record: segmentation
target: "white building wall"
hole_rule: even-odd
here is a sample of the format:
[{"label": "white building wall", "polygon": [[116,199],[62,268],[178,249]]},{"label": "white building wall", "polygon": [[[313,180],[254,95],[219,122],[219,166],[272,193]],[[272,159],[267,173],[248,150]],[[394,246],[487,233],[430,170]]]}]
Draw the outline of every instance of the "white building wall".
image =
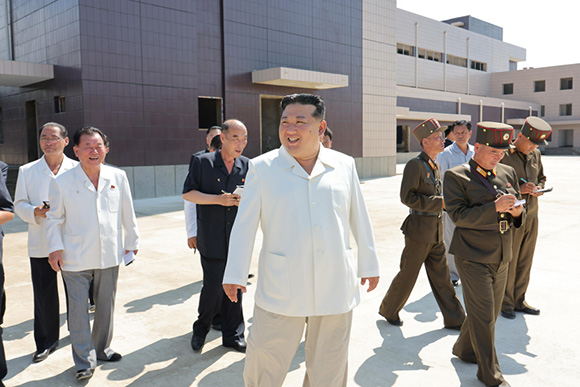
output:
[{"label": "white building wall", "polygon": [[[566,131],[572,131],[573,135],[572,146],[580,149],[580,63],[571,65],[555,66],[550,67],[497,73],[491,75],[492,95],[499,98],[515,100],[527,100],[544,106],[544,119],[551,124],[553,131],[552,140],[549,146],[551,148],[560,147],[566,144]],[[573,86],[572,90],[560,90],[560,78],[573,78]],[[560,104],[572,104],[572,116],[560,116]],[[545,80],[545,92],[534,92],[534,82]],[[503,95],[503,85],[507,83],[513,83],[514,94],[509,95]]]},{"label": "white building wall", "polygon": [[[486,72],[439,62],[432,61],[425,59],[401,58],[405,55],[397,55],[397,83],[401,85],[486,96],[490,94],[489,74],[494,72],[509,71],[509,61],[525,61],[525,49],[470,31],[406,11],[397,8],[396,13],[396,42],[430,50],[486,63],[487,67]],[[415,85],[416,74],[418,74],[418,81]]]},{"label": "white building wall", "polygon": [[363,85],[362,96],[363,120],[363,158],[357,161],[362,177],[368,177],[394,175],[396,171],[396,72],[397,65],[396,58],[395,18],[396,0],[363,0],[363,55],[362,81]]}]

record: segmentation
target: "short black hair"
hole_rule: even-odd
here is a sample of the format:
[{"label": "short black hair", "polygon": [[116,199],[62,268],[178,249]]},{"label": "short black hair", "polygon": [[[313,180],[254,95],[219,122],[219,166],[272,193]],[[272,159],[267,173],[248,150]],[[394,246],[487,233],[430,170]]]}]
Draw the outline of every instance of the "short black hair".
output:
[{"label": "short black hair", "polygon": [[41,135],[43,130],[48,127],[55,127],[59,129],[61,137],[64,138],[66,138],[68,136],[68,132],[65,127],[61,124],[54,122],[48,122],[43,125],[42,126],[39,131],[39,136]]},{"label": "short black hair", "polygon": [[220,130],[221,132],[222,128],[221,126],[213,126],[207,129],[206,134],[208,134],[213,130]]},{"label": "short black hair", "polygon": [[218,150],[222,145],[221,137],[218,135],[213,137],[210,144],[210,148],[212,148],[216,150]]},{"label": "short black hair", "polygon": [[333,140],[333,131],[328,127],[325,129],[324,136],[328,136],[331,141]]},{"label": "short black hair", "polygon": [[80,139],[82,135],[92,135],[96,134],[100,135],[103,140],[104,145],[108,147],[109,140],[107,136],[99,129],[95,127],[87,126],[84,127],[76,131],[73,136],[73,142],[74,146],[78,146],[80,143]]},{"label": "short black hair", "polygon": [[301,94],[296,94],[288,95],[283,98],[281,102],[281,112],[283,112],[288,105],[293,104],[311,105],[315,106],[315,110],[312,114],[313,117],[323,120],[325,119],[325,115],[326,109],[325,104],[321,97],[317,95],[303,93]]},{"label": "short black hair", "polygon": [[453,123],[454,124],[449,125],[448,129],[451,131],[453,131],[456,126],[466,126],[470,132],[471,130],[471,123],[465,120],[458,120]]}]

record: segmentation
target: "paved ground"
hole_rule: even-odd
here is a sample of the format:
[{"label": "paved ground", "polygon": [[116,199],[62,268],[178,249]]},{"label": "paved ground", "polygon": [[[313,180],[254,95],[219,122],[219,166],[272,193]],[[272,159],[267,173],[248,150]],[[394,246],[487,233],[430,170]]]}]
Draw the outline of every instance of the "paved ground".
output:
[{"label": "paved ground", "polygon": [[[113,348],[124,355],[122,362],[100,364],[88,386],[241,386],[244,355],[221,347],[219,332],[212,331],[202,354],[193,353],[190,347],[191,325],[195,317],[202,276],[198,256],[187,250],[181,197],[136,200],[142,244],[137,261],[129,267],[123,267],[120,274]],[[512,386],[577,386],[580,378],[578,346],[580,342],[577,320],[579,316],[580,264],[577,241],[580,236],[580,215],[575,199],[580,191],[580,180],[574,175],[580,168],[580,157],[544,157],[545,170],[554,191],[541,198],[540,237],[527,300],[542,310],[541,317],[518,314],[515,320],[498,319],[496,346],[503,373]],[[377,315],[378,306],[398,268],[404,238],[398,228],[408,211],[398,199],[401,175],[365,181],[362,187],[371,213],[381,261],[382,277],[377,291],[362,295],[361,305],[355,310],[350,351],[349,386],[482,386],[475,377],[476,365],[460,362],[450,352],[458,333],[443,329],[442,317],[430,292],[426,275],[422,271],[409,301],[400,316],[406,323],[400,328],[389,325]],[[44,362],[32,365],[31,359],[34,349],[32,299],[25,227],[19,219],[5,226],[4,261],[6,273],[7,311],[4,323],[4,339],[10,372],[4,382],[9,386],[58,386],[77,385],[64,313],[64,299],[61,305],[61,347]],[[301,344],[284,386],[300,386],[304,373],[304,352]],[[255,279],[251,280],[244,303],[247,326],[251,326]]]}]

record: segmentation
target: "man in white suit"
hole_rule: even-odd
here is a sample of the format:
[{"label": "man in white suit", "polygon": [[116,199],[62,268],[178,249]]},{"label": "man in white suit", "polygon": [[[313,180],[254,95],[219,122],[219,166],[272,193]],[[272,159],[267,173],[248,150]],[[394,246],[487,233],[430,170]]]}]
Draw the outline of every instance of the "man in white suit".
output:
[{"label": "man in white suit", "polygon": [[49,210],[49,185],[51,181],[66,171],[76,166],[78,162],[66,157],[63,152],[69,142],[67,129],[62,125],[54,122],[50,122],[43,125],[40,131],[40,148],[44,154],[41,158],[20,167],[16,186],[14,208],[19,217],[28,224],[28,254],[30,259],[34,304],[34,337],[37,350],[33,356],[33,362],[39,362],[45,360],[58,346],[60,325],[59,316],[59,299],[57,281],[57,273],[53,270],[48,262],[48,249],[46,231],[46,214]]},{"label": "man in white suit", "polygon": [[[119,266],[123,259],[123,253],[138,253],[138,232],[129,184],[125,172],[120,169],[102,164],[108,151],[103,133],[98,128],[84,127],[73,135],[74,151],[80,162],[78,166],[61,175],[51,182],[49,192],[51,208],[47,215],[47,224],[49,263],[55,271],[61,271],[68,290],[70,336],[78,380],[87,379],[92,376],[98,360],[107,361],[119,361],[123,357],[110,348],[113,331],[113,314]],[[96,306],[92,334],[90,329],[88,307],[90,280],[94,280],[94,298]]]},{"label": "man in white suit", "polygon": [[[279,133],[282,147],[251,160],[240,205],[231,236],[223,287],[229,298],[236,303],[238,288],[244,292],[257,228],[260,222],[264,235],[260,257],[253,323],[248,341],[244,373],[245,386],[281,386],[306,327],[306,371],[304,386],[346,386],[348,350],[353,308],[360,302],[357,276],[363,285],[369,281],[369,292],[378,285],[379,268],[372,227],[362,195],[354,161],[351,157],[323,147],[319,139],[326,129],[324,101],[318,96],[309,94],[293,94],[282,99]],[[358,263],[354,256],[350,240],[351,230],[358,246]]]}]

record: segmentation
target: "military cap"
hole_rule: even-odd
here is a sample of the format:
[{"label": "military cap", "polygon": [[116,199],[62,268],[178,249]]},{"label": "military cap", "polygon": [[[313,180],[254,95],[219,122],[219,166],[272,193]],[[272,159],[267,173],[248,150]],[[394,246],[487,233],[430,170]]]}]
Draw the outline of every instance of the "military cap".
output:
[{"label": "military cap", "polygon": [[535,116],[531,116],[526,118],[525,122],[521,129],[521,134],[533,143],[541,145],[543,144],[548,145],[546,138],[551,134],[552,130],[551,126],[547,122],[540,118]]},{"label": "military cap", "polygon": [[489,122],[479,122],[477,125],[478,128],[476,138],[477,143],[499,149],[507,149],[511,143],[514,131],[512,126],[503,123]]},{"label": "military cap", "polygon": [[436,119],[430,119],[425,121],[420,124],[414,129],[412,133],[419,143],[421,144],[423,139],[434,133],[439,131],[444,132],[447,127],[442,127]]}]

